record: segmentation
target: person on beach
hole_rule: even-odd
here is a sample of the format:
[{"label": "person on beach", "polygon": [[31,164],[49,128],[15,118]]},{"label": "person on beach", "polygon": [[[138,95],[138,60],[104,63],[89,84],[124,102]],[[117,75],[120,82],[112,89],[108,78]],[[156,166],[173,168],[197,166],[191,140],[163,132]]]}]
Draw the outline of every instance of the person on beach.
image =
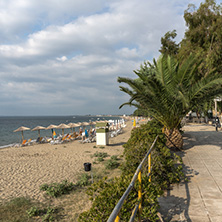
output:
[{"label": "person on beach", "polygon": [[218,128],[222,127],[220,125],[220,121],[218,117],[216,117],[215,122],[216,131],[218,131]]}]

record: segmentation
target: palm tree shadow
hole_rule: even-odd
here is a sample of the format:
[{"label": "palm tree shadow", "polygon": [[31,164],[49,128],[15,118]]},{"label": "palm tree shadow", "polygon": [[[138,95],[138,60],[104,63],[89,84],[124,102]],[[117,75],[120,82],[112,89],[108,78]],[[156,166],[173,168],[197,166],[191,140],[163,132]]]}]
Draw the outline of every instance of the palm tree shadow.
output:
[{"label": "palm tree shadow", "polygon": [[[208,145],[219,146],[221,150],[222,148],[222,132],[214,130],[210,131],[209,130],[205,131],[203,127],[203,129],[199,128],[198,131],[184,132],[183,136],[184,142],[183,150],[185,151],[190,149],[194,146],[204,145]],[[189,127],[192,127],[192,125],[189,125]]]},{"label": "palm tree shadow", "polygon": [[[200,173],[196,171],[195,171],[189,167],[183,165],[183,170],[186,176],[187,180],[179,184],[174,185],[174,189],[178,189],[181,187],[180,186],[185,188],[185,194],[183,197],[179,197],[174,195],[172,189],[169,189],[166,191],[164,196],[159,198],[160,209],[159,211],[164,219],[164,221],[174,221],[187,222],[191,222],[191,220],[189,216],[190,196],[189,186],[189,182],[191,178],[194,174],[196,175]],[[183,214],[185,218],[181,220],[181,214]]]}]

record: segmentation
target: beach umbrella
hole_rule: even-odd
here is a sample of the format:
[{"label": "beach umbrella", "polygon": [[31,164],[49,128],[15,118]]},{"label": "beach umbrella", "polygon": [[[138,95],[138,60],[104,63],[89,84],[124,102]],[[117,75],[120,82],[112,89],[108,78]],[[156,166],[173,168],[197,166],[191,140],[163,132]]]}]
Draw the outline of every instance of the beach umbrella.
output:
[{"label": "beach umbrella", "polygon": [[95,122],[101,123],[105,123],[109,121],[101,120],[99,120]]},{"label": "beach umbrella", "polygon": [[52,124],[47,127],[45,128],[47,129],[51,129],[52,131],[52,136],[53,138],[53,134],[54,130],[52,130],[57,128],[57,125],[54,125]]},{"label": "beach umbrella", "polygon": [[62,134],[64,137],[64,129],[66,128],[70,128],[70,126],[62,123],[63,124],[58,125],[57,128],[62,129]]},{"label": "beach umbrella", "polygon": [[73,128],[80,126],[79,124],[73,123],[69,123],[68,126],[70,126],[71,130],[71,132],[73,132]]},{"label": "beach umbrella", "polygon": [[72,134],[73,132],[73,127],[74,129],[73,124],[75,123],[69,123],[68,126],[70,126],[71,132]]},{"label": "beach umbrella", "polygon": [[90,125],[90,123],[88,122],[82,122],[82,125],[85,126]]},{"label": "beach umbrella", "polygon": [[15,132],[19,132],[19,130],[22,134],[22,140],[24,140],[24,138],[23,131],[30,130],[30,128],[22,126],[17,129],[13,131]]},{"label": "beach umbrella", "polygon": [[90,121],[90,127],[92,130],[92,126],[95,125],[96,125],[96,121],[92,122],[94,121]]},{"label": "beach umbrella", "polygon": [[38,126],[34,128],[33,127],[32,131],[37,131],[38,129],[38,137],[40,137],[40,130],[46,129],[46,128],[42,126]]}]

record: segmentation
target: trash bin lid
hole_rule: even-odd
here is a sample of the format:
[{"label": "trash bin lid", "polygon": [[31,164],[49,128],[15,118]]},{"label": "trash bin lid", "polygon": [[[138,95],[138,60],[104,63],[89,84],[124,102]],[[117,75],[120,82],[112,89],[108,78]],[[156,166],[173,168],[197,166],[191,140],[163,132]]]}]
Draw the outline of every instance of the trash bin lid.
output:
[{"label": "trash bin lid", "polygon": [[109,127],[109,123],[105,122],[99,122],[97,123],[96,124],[96,128],[104,128]]}]

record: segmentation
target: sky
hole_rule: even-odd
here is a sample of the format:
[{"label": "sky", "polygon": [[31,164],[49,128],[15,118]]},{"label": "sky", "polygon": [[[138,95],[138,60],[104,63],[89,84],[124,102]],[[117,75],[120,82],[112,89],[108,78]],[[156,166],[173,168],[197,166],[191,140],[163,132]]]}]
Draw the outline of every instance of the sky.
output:
[{"label": "sky", "polygon": [[159,50],[161,46],[160,40],[167,31],[177,30],[176,42],[180,42],[184,35],[186,27],[183,17],[184,11],[191,2],[198,7],[201,1],[197,0],[190,1],[186,0],[108,0],[27,0],[0,0],[0,7],[0,116],[71,115],[103,114],[107,115],[112,114],[131,114],[136,108],[126,106],[119,110],[120,105],[130,98],[118,89],[120,85],[117,81],[118,76],[136,78],[133,70],[139,69],[141,64],[147,60],[151,61],[159,56]]}]

